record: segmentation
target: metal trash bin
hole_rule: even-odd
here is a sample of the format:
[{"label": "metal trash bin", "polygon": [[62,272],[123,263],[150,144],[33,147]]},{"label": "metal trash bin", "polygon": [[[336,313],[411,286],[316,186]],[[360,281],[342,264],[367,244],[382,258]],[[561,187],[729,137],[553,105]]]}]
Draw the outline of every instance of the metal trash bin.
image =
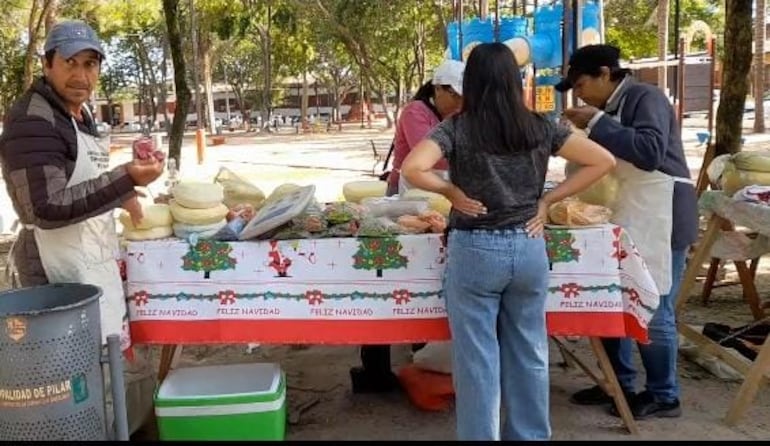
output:
[{"label": "metal trash bin", "polygon": [[54,284],[37,287],[25,288],[0,293],[0,399],[0,441],[48,440],[106,440],[103,375],[100,362],[102,353],[99,302],[102,292],[99,287],[83,284]]}]

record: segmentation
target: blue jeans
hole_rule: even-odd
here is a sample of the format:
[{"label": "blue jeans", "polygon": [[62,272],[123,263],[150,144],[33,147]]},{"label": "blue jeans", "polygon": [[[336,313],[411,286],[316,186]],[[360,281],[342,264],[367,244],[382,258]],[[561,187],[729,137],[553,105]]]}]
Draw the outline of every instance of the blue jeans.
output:
[{"label": "blue jeans", "polygon": [[[687,249],[672,250],[672,284],[669,294],[660,296],[660,304],[649,324],[648,331],[650,343],[646,344],[637,343],[646,375],[646,390],[650,392],[658,402],[668,403],[678,401],[680,393],[677,373],[678,339],[675,310],[677,296],[685,267]],[[623,390],[630,393],[635,391],[636,371],[632,359],[632,346],[634,342],[628,338],[618,339],[603,339],[604,346]]]},{"label": "blue jeans", "polygon": [[549,440],[551,433],[549,418],[549,390],[548,345],[545,316],[545,305],[549,266],[543,237],[529,238],[522,228],[505,230],[451,230],[448,240],[448,254],[443,286],[452,338],[453,382],[456,395],[457,440]]}]

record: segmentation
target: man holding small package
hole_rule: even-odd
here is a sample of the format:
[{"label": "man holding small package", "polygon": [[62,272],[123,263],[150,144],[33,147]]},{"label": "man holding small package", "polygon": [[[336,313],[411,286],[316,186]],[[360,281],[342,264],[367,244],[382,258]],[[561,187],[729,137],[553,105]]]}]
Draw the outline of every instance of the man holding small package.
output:
[{"label": "man holding small package", "polygon": [[[645,390],[636,394],[636,372],[632,360],[632,339],[605,339],[603,343],[636,419],[681,416],[680,395],[677,372],[678,338],[675,314],[675,301],[685,266],[687,251],[697,238],[698,220],[696,193],[684,153],[679,129],[674,110],[668,98],[657,87],[635,81],[628,70],[619,66],[620,50],[610,45],[590,45],[578,49],[571,55],[567,76],[555,87],[559,91],[572,90],[586,105],[565,110],[564,117],[586,132],[588,137],[608,149],[618,159],[614,174],[618,182],[617,194],[611,205],[613,212],[612,221],[625,229],[634,241],[660,292],[660,304],[648,327],[650,343],[637,345],[647,375]],[[612,399],[597,386],[575,393],[571,399],[576,405],[610,404]],[[610,411],[617,415],[615,407]]]}]

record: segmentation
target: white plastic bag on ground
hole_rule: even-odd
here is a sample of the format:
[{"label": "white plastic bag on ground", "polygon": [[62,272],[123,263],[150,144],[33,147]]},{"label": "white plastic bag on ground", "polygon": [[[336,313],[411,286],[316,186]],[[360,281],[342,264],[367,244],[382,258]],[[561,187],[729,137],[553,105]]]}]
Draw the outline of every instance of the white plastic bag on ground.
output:
[{"label": "white plastic bag on ground", "polygon": [[413,358],[413,364],[418,368],[439,373],[450,374],[452,373],[451,341],[438,342],[428,343],[425,347],[414,353]]}]

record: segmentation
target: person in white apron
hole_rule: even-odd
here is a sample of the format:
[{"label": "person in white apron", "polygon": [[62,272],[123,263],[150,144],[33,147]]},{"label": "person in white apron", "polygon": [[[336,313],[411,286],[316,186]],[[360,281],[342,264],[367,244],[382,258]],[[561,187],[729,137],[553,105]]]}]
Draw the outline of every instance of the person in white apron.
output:
[{"label": "person in white apron", "polygon": [[[145,186],[162,175],[163,165],[155,160],[135,161],[109,169],[109,141],[99,138],[94,119],[86,105],[97,83],[105,53],[94,30],[83,21],[63,21],[52,27],[44,44],[43,77],[36,79],[11,109],[0,142],[0,159],[10,198],[23,228],[12,248],[9,269],[18,273],[20,285],[26,287],[53,283],[72,282],[96,285],[100,288],[100,321],[102,344],[112,334],[119,335],[124,349],[130,345],[125,297],[118,262],[118,240],[113,212],[118,206],[128,210],[134,220],[142,219],[135,186]],[[152,408],[146,403],[140,416],[132,405],[132,376],[136,371],[139,361],[125,363],[129,419],[134,431]],[[113,412],[107,411],[108,420]]]},{"label": "person in white apron", "polygon": [[[71,282],[85,283],[99,286],[103,292],[100,301],[102,343],[106,344],[106,336],[119,333],[123,349],[127,348],[130,342],[124,291],[117,261],[119,256],[118,240],[115,221],[112,210],[78,223],[54,229],[44,229],[31,225],[24,225],[28,229],[33,229],[43,267],[50,283]],[[93,136],[79,130],[76,121],[72,118],[72,123],[77,135],[77,157],[74,171],[67,184],[70,187],[97,177],[107,170],[109,158],[109,145],[103,145]]]},{"label": "person in white apron", "polygon": [[[648,327],[650,343],[638,345],[646,375],[645,391],[636,394],[636,372],[632,359],[632,339],[604,339],[604,345],[635,417],[639,419],[654,417],[677,417],[681,415],[677,370],[678,338],[675,315],[675,299],[684,269],[687,250],[697,237],[697,206],[694,188],[684,154],[674,110],[666,96],[654,86],[636,82],[630,75],[630,71],[619,67],[620,50],[609,45],[589,45],[576,50],[570,59],[567,77],[555,87],[560,91],[574,90],[574,94],[588,105],[565,110],[564,116],[577,127],[585,130],[590,138],[610,150],[617,158],[616,168],[612,174],[618,179],[618,192],[611,204],[613,212],[612,222],[622,226],[634,241],[654,280],[661,298],[660,305]],[[585,405],[610,403],[611,399],[597,386],[572,394],[571,402]],[[617,415],[614,405],[610,412]]]}]

